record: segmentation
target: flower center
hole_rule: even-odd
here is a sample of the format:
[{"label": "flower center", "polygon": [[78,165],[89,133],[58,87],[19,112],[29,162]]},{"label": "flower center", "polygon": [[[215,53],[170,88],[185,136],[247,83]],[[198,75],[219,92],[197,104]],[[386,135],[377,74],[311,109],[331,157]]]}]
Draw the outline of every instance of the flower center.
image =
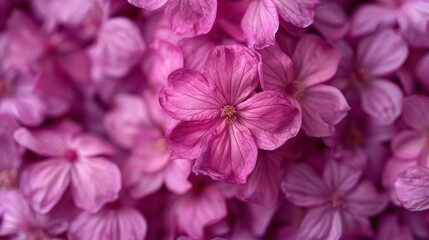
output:
[{"label": "flower center", "polygon": [[42,229],[38,229],[34,231],[33,231],[30,235],[28,239],[29,240],[50,240],[50,238]]},{"label": "flower center", "polygon": [[343,199],[341,193],[337,192],[334,192],[334,193],[331,198],[332,207],[336,209],[339,209],[343,207]]},{"label": "flower center", "polygon": [[363,86],[367,83],[369,78],[369,74],[367,70],[362,68],[360,68],[351,74],[351,77],[352,83],[355,87],[359,89],[363,88]]},{"label": "flower center", "polygon": [[77,152],[76,151],[71,149],[67,149],[64,153],[64,155],[63,155],[65,159],[70,161],[73,162],[77,160],[78,156]]},{"label": "flower center", "polygon": [[234,107],[230,105],[227,105],[221,108],[221,117],[226,119],[226,122],[229,123],[230,123],[236,120],[237,119],[236,115],[237,113],[235,107]]},{"label": "flower center", "polygon": [[13,170],[4,170],[0,172],[0,185],[2,189],[8,189],[17,186],[17,172],[14,168]]},{"label": "flower center", "polygon": [[287,92],[292,95],[295,99],[300,100],[304,94],[305,88],[304,84],[300,81],[293,81],[292,83],[287,86]]}]

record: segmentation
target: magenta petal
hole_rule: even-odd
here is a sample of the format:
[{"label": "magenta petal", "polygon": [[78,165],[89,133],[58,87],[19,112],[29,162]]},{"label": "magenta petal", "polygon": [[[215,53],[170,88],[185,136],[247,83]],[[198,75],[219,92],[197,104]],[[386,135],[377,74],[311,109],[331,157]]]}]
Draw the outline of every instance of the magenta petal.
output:
[{"label": "magenta petal", "polygon": [[71,173],[73,198],[76,205],[77,206],[91,213],[97,212],[105,203],[110,202],[116,199],[121,188],[121,174],[119,168],[114,163],[102,158],[92,158],[88,159],[83,159],[73,164],[73,168]]},{"label": "magenta petal", "polygon": [[242,184],[246,182],[248,176],[253,170],[255,166],[257,158],[257,148],[251,133],[246,127],[238,123],[233,122],[228,124],[224,121],[213,131],[207,144],[207,147],[202,154],[196,161],[193,168],[193,172],[207,174],[212,178],[238,184]]},{"label": "magenta petal", "polygon": [[328,205],[324,205],[319,207],[313,208],[308,211],[301,223],[298,233],[297,239],[326,240],[324,239],[335,240],[339,240],[342,234],[343,230],[342,222],[340,212],[334,210]]},{"label": "magenta petal", "polygon": [[405,122],[411,127],[417,129],[423,129],[429,127],[429,97],[423,96],[419,96],[413,95],[415,96],[406,97],[403,102],[404,105],[403,110],[403,117]]},{"label": "magenta petal", "polygon": [[56,205],[63,195],[70,183],[70,175],[71,165],[67,161],[56,159],[52,159],[37,163],[25,169],[22,178],[21,190],[25,196],[29,199],[33,208],[37,211],[44,214],[48,212]]},{"label": "magenta petal", "polygon": [[188,181],[188,177],[189,177],[191,173],[192,161],[184,159],[174,159],[176,160],[171,160],[166,170],[165,175],[165,184],[169,190],[177,194],[182,194],[186,192],[192,188],[192,184]]},{"label": "magenta petal", "polygon": [[315,13],[314,9],[320,4],[320,0],[304,0],[306,1],[298,0],[272,0],[276,6],[280,16],[286,21],[289,22],[298,27],[306,27],[313,23],[313,18]]},{"label": "magenta petal", "polygon": [[320,137],[325,137],[334,134],[336,124],[340,122],[346,115],[350,108],[345,98],[341,92],[334,87],[326,85],[320,85],[309,88],[305,91],[300,102],[301,102],[303,114],[303,128],[309,136]]},{"label": "magenta petal", "polygon": [[294,104],[280,93],[272,91],[266,91],[256,94],[245,101],[236,106],[239,113],[238,121],[250,130],[258,148],[268,150],[272,150],[277,148],[284,144],[288,140],[297,134],[301,125],[301,115],[300,110],[295,106],[298,104]]},{"label": "magenta petal", "polygon": [[341,57],[340,51],[333,45],[327,42],[321,38],[315,35],[307,34],[300,39],[297,45],[292,59],[296,69],[296,80],[301,81],[308,87],[327,81],[336,73]]},{"label": "magenta petal", "polygon": [[401,35],[390,29],[386,29],[369,36],[363,39],[359,44],[357,53],[358,65],[362,68],[368,70],[370,74],[377,76],[385,75],[393,72],[398,69],[405,61],[408,55],[408,47]]},{"label": "magenta petal", "polygon": [[259,84],[259,60],[255,53],[245,47],[238,45],[229,45],[225,46],[216,47],[210,54],[205,64],[204,73],[210,83],[214,85],[219,90],[218,97],[223,104],[228,104],[233,106],[241,102],[251,94]]},{"label": "magenta petal", "polygon": [[298,206],[307,207],[315,206],[323,204],[326,200],[326,198],[329,194],[330,191],[328,187],[324,182],[322,178],[317,175],[315,171],[305,164],[298,164],[290,168],[282,182],[281,187],[287,199],[294,204]]},{"label": "magenta petal", "polygon": [[379,4],[365,4],[360,7],[354,14],[352,24],[353,22],[351,34],[354,36],[358,36],[370,33],[378,29],[385,27],[391,26],[395,24],[395,13],[394,8],[386,7]]},{"label": "magenta petal", "polygon": [[402,104],[403,94],[400,88],[395,84],[387,80],[378,79],[371,82],[369,86],[364,89],[361,94],[361,102],[363,110],[381,124],[385,125],[390,124],[398,118],[401,113],[402,109]]},{"label": "magenta petal", "polygon": [[128,0],[129,3],[135,6],[148,10],[155,10],[163,6],[168,0]]},{"label": "magenta petal", "polygon": [[35,221],[32,217],[32,211],[29,206],[25,199],[20,192],[15,190],[7,191],[2,194],[0,208],[1,216],[2,220],[0,226],[0,236],[12,235],[20,232],[24,232],[28,229],[32,227],[32,221]]},{"label": "magenta petal", "polygon": [[292,61],[280,48],[281,47],[277,46],[271,46],[263,49],[259,52],[262,56],[262,63],[263,77],[261,85],[264,90],[274,90],[283,93],[285,93],[289,84],[295,81],[294,71]]},{"label": "magenta petal", "polygon": [[391,143],[391,149],[396,158],[407,159],[413,160],[418,158],[421,154],[426,147],[427,149],[427,136],[423,133],[419,131],[402,131],[394,137]]},{"label": "magenta petal", "polygon": [[413,167],[405,170],[400,173],[394,185],[395,190],[398,198],[405,209],[412,211],[421,211],[425,210],[429,208],[429,171],[427,168],[419,167]]},{"label": "magenta petal", "polygon": [[199,35],[204,34],[210,31],[214,23],[216,17],[217,5],[217,0],[169,0],[166,6],[165,12],[165,16],[167,17],[171,27],[175,33],[184,37],[193,37]]},{"label": "magenta petal", "polygon": [[386,196],[382,194],[379,194],[372,183],[367,181],[364,181],[359,184],[353,189],[348,193],[346,194],[345,198],[347,210],[352,212],[354,215],[367,216],[373,216],[379,213],[387,206],[388,200]]},{"label": "magenta petal", "polygon": [[85,157],[95,156],[102,155],[114,155],[115,153],[114,149],[109,145],[95,136],[88,134],[83,134],[73,139],[73,140],[70,145],[71,149],[76,149],[79,153],[80,156]]},{"label": "magenta petal", "polygon": [[242,19],[241,24],[248,46],[253,48],[253,47],[258,49],[266,47],[275,43],[275,35],[278,29],[279,25],[279,21],[276,7],[271,0],[254,0],[256,1],[251,1]]},{"label": "magenta petal", "polygon": [[179,120],[201,120],[212,119],[220,115],[220,109],[222,106],[214,96],[215,92],[214,86],[210,84],[203,75],[196,71],[185,69],[179,69],[170,74],[168,78],[168,86],[163,88],[160,93],[160,103],[163,109],[172,117]]},{"label": "magenta petal", "polygon": [[180,123],[173,129],[168,137],[168,142],[170,147],[171,153],[173,158],[194,159],[200,156],[203,147],[211,133],[218,123],[217,119],[213,120],[201,121],[189,121]]},{"label": "magenta petal", "polygon": [[323,175],[324,181],[327,183],[331,190],[335,191],[339,191],[343,193],[348,192],[351,188],[355,187],[359,180],[361,176],[362,172],[351,167],[343,163],[338,162],[334,160],[331,160],[326,163],[326,166]]}]

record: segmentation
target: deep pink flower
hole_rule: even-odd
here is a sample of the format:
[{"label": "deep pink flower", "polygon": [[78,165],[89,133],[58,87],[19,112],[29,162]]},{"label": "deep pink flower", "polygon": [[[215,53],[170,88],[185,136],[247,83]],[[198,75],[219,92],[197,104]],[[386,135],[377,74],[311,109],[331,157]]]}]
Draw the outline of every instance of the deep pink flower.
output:
[{"label": "deep pink flower", "polygon": [[352,36],[358,36],[370,33],[382,28],[390,27],[398,24],[403,36],[412,44],[416,46],[428,46],[429,29],[427,25],[429,21],[429,3],[425,0],[380,0],[376,3],[363,4],[356,12],[353,18]]},{"label": "deep pink flower", "polygon": [[342,93],[336,88],[322,83],[327,81],[335,74],[341,57],[339,52],[335,47],[314,35],[305,35],[298,43],[291,59],[276,46],[270,47],[261,51],[263,63],[263,71],[264,75],[262,86],[263,90],[274,90],[280,92],[285,95],[291,95],[299,101],[303,112],[303,123],[302,127],[308,135],[319,137],[332,135],[334,132],[334,125],[341,121],[347,113],[349,107]]},{"label": "deep pink flower", "polygon": [[364,38],[358,43],[356,55],[349,46],[343,44],[339,46],[342,48],[343,57],[341,63],[335,78],[336,84],[341,90],[345,91],[349,88],[357,92],[364,112],[380,123],[385,125],[393,123],[401,114],[403,93],[397,85],[386,78],[386,77],[398,70],[404,63],[408,55],[408,46],[400,35],[391,29],[385,29]]},{"label": "deep pink flower", "polygon": [[208,33],[212,27],[216,18],[217,6],[217,0],[210,0],[206,1],[200,0],[127,0],[134,5],[149,10],[155,10],[165,5],[165,16],[174,32],[179,35],[186,37],[192,37],[203,34]]},{"label": "deep pink flower", "polygon": [[368,217],[374,216],[384,209],[387,202],[385,196],[378,193],[372,183],[367,181],[359,181],[361,172],[339,163],[335,161],[328,161],[323,172],[323,178],[319,177],[315,171],[309,166],[305,164],[299,164],[293,167],[287,173],[283,182],[282,187],[287,199],[297,206],[310,208],[301,223],[298,233],[298,239],[339,239],[343,236],[347,236],[352,234],[367,235],[371,235],[371,230]]},{"label": "deep pink flower", "polygon": [[167,87],[160,91],[160,103],[164,110],[175,119],[182,120],[171,132],[168,137],[172,153],[175,157],[190,159],[197,158],[193,170],[198,173],[207,174],[214,178],[235,183],[245,183],[248,175],[253,171],[257,157],[257,148],[271,150],[279,147],[286,141],[297,134],[301,121],[300,111],[286,98],[274,91],[266,91],[254,94],[255,89],[258,85],[258,77],[259,61],[255,54],[248,49],[238,45],[216,47],[211,53],[206,63],[202,73],[187,69],[180,69],[170,74]]},{"label": "deep pink flower", "polygon": [[14,190],[12,191],[8,191],[0,200],[0,215],[2,220],[0,224],[0,236],[12,237],[6,239],[62,239],[57,237],[67,231],[71,215],[69,213],[70,209],[65,209],[57,211],[53,214],[43,215],[36,212],[32,209],[27,201],[18,190]]},{"label": "deep pink flower", "polygon": [[70,229],[68,233],[68,239],[73,240],[119,239],[136,240],[145,239],[147,231],[147,222],[141,212],[126,201],[120,199],[112,203],[105,205],[101,210],[96,213],[83,212],[79,215],[71,222]]},{"label": "deep pink flower", "polygon": [[46,160],[36,163],[26,168],[23,173],[22,180],[21,189],[24,194],[30,201],[33,208],[37,211],[43,213],[49,212],[60,200],[66,190],[70,187],[73,199],[76,206],[90,212],[96,212],[106,203],[112,201],[117,198],[118,193],[121,188],[121,174],[118,167],[104,156],[110,156],[115,153],[108,145],[93,135],[82,133],[79,126],[70,122],[63,122],[45,129],[35,130],[31,130],[23,128],[18,129],[14,135],[16,141],[22,146],[33,152],[45,157]]}]

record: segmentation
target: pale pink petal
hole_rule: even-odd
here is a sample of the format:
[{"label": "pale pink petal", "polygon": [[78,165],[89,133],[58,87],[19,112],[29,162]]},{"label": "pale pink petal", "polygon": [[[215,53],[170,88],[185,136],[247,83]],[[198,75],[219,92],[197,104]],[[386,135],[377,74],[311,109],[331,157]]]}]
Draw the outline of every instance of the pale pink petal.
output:
[{"label": "pale pink petal", "polygon": [[188,121],[179,123],[170,133],[168,136],[168,141],[170,148],[173,159],[174,158],[192,159],[197,158],[201,154],[203,147],[206,143],[211,133],[215,127],[219,124],[217,119],[213,120],[201,121]]},{"label": "pale pink petal", "polygon": [[301,223],[298,233],[297,239],[326,240],[324,239],[335,240],[339,240],[342,234],[343,230],[342,222],[340,213],[331,208],[329,205],[324,205],[319,207],[313,208],[308,211]]},{"label": "pale pink petal", "polygon": [[[412,167],[417,166],[417,161],[411,160],[407,160],[392,158],[393,159],[389,159],[385,165],[383,172],[382,181],[384,187],[388,189],[391,189],[399,174],[399,173],[408,168]],[[393,199],[394,203],[399,205],[397,199],[396,194],[393,194]],[[392,199],[392,194],[391,197]]]},{"label": "pale pink petal", "polygon": [[417,129],[426,129],[429,125],[429,97],[422,95],[413,95],[415,96],[406,97],[403,102],[404,105],[403,110],[403,117],[405,122],[411,127]]},{"label": "pale pink petal", "polygon": [[287,22],[289,22],[298,27],[307,27],[313,23],[313,19],[315,12],[315,8],[320,4],[320,0],[275,0],[273,1],[276,6],[280,16]]},{"label": "pale pink petal", "polygon": [[324,180],[332,191],[339,191],[343,193],[348,192],[351,188],[355,187],[359,180],[361,176],[362,172],[359,170],[355,169],[350,166],[335,160],[331,160],[326,163],[326,166],[323,175]]},{"label": "pale pink petal", "polygon": [[164,173],[161,171],[153,173],[143,173],[143,174],[132,169],[124,170],[124,184],[129,190],[130,196],[136,199],[142,198],[147,196],[159,190],[162,186],[164,178]]},{"label": "pale pink petal", "polygon": [[204,227],[217,222],[227,215],[226,203],[223,195],[218,189],[212,186],[209,186],[202,190],[202,192],[198,194],[190,194],[186,195],[177,201],[172,209],[176,223],[183,232],[195,239],[202,239],[204,236]]},{"label": "pale pink petal", "polygon": [[165,15],[169,22],[172,29],[175,33],[184,37],[192,37],[203,34],[208,33],[211,29],[214,23],[216,17],[217,7],[217,0],[209,0],[205,1],[201,0],[169,0],[166,6]]},{"label": "pale pink petal", "polygon": [[36,126],[41,124],[45,117],[46,110],[47,110],[45,105],[41,98],[33,93],[17,93],[20,94],[12,98],[3,99],[0,105],[0,113],[7,113],[15,116],[18,121],[26,125],[31,126]]},{"label": "pale pink petal", "polygon": [[93,213],[97,212],[105,203],[110,202],[116,199],[121,188],[121,174],[119,169],[114,163],[102,158],[87,158],[74,163],[71,174],[72,183],[71,185],[74,202],[76,206],[83,209],[88,212]]},{"label": "pale pink petal", "polygon": [[394,186],[396,194],[400,202],[405,209],[412,211],[421,211],[425,210],[429,208],[429,169],[422,167],[413,167],[405,170],[401,172],[395,182]]},{"label": "pale pink petal", "polygon": [[238,184],[242,184],[246,182],[248,176],[253,170],[255,166],[257,158],[257,148],[251,133],[246,127],[237,122],[227,123],[224,121],[213,131],[207,143],[207,147],[201,155],[196,161],[193,168],[194,172],[208,175],[214,179],[225,181]]},{"label": "pale pink petal", "polygon": [[1,218],[2,220],[0,226],[0,236],[15,234],[28,231],[32,226],[32,212],[27,202],[20,192],[15,190],[11,190],[2,193],[0,205]]},{"label": "pale pink petal", "polygon": [[188,177],[189,177],[191,173],[192,161],[185,159],[174,159],[176,160],[171,160],[165,172],[165,184],[169,190],[177,194],[182,194],[186,192],[192,188],[192,184],[188,181]]},{"label": "pale pink petal", "polygon": [[292,60],[282,51],[278,45],[274,45],[263,49],[259,52],[262,56],[262,63],[263,77],[261,85],[264,90],[272,90],[277,91],[282,93],[286,93],[288,85],[295,81],[295,75],[293,67]]},{"label": "pale pink petal", "polygon": [[93,135],[89,134],[83,134],[74,138],[70,145],[71,148],[76,150],[80,156],[85,157],[104,155],[110,156],[115,154],[115,150],[108,144],[97,137]]},{"label": "pale pink petal", "polygon": [[155,10],[163,6],[169,0],[128,0],[129,3],[135,6],[148,10]]},{"label": "pale pink petal", "polygon": [[374,216],[382,211],[388,205],[388,200],[386,196],[377,192],[374,185],[370,181],[365,181],[360,183],[354,188],[345,195],[344,199],[347,211],[351,211],[354,215],[369,216]]},{"label": "pale pink petal", "polygon": [[427,137],[424,133],[417,131],[402,131],[394,137],[391,143],[391,149],[395,157],[405,159],[416,159],[420,156],[423,151],[427,146],[428,142]]},{"label": "pale pink petal", "polygon": [[341,57],[340,51],[333,45],[327,42],[321,38],[315,35],[308,34],[300,39],[297,45],[292,59],[296,70],[296,75],[295,80],[300,81],[306,86],[312,86],[327,81],[336,73]]},{"label": "pale pink petal", "polygon": [[390,29],[385,29],[375,33],[365,38],[358,44],[357,57],[358,65],[363,69],[369,72],[370,75],[380,76],[389,74],[400,68],[405,61],[408,55],[408,47],[401,35]]},{"label": "pale pink petal", "polygon": [[23,173],[22,179],[21,190],[23,193],[29,200],[33,208],[37,211],[44,214],[50,211],[59,201],[70,184],[70,174],[71,166],[69,162],[59,159],[50,159],[27,167]]},{"label": "pale pink petal", "polygon": [[275,44],[275,35],[278,29],[279,25],[279,21],[276,7],[271,0],[254,0],[256,1],[251,1],[242,19],[241,24],[247,43],[249,47],[258,49],[266,47]]},{"label": "pale pink petal", "polygon": [[364,111],[378,122],[383,125],[390,124],[396,120],[401,113],[402,109],[402,104],[403,94],[400,88],[395,84],[387,80],[380,79],[376,79],[369,84],[361,93],[361,101],[362,107]]},{"label": "pale pink petal", "polygon": [[169,150],[167,144],[167,140],[163,137],[151,138],[153,137],[145,135],[151,133],[143,132],[136,141],[130,157],[130,161],[134,162],[140,165],[135,170],[145,173],[153,173],[160,170],[164,168],[168,165],[170,159],[170,155]]},{"label": "pale pink petal", "polygon": [[30,131],[25,128],[21,128],[16,130],[14,134],[14,138],[17,143],[26,148],[34,152],[42,155],[51,156],[61,156],[67,148],[68,144],[64,138],[59,134],[53,131],[48,130]]},{"label": "pale pink petal", "polygon": [[335,130],[335,125],[339,123],[347,114],[350,108],[344,96],[337,88],[326,85],[318,85],[310,88],[306,89],[300,101],[302,107],[303,117],[303,122],[302,126],[307,135],[315,137],[325,137],[334,134]]},{"label": "pale pink petal", "polygon": [[397,18],[399,26],[402,31],[404,36],[412,46],[419,47],[428,47],[429,45],[427,40],[429,36],[429,29],[428,25],[429,15],[429,3],[424,0],[419,0],[417,1],[407,1],[402,4],[401,10],[400,14],[397,14]]},{"label": "pale pink petal", "polygon": [[118,209],[104,209],[96,214],[92,214],[83,212],[77,218],[73,220],[68,233],[68,239],[75,240],[121,239],[138,240],[145,239],[147,230],[147,222],[141,213],[134,208],[126,207],[121,207]]},{"label": "pale pink petal", "polygon": [[394,25],[396,21],[394,8],[390,8],[379,4],[364,4],[358,8],[353,17],[352,21],[352,25],[351,36],[359,36],[373,32],[379,29],[386,28],[386,27]]},{"label": "pale pink petal", "polygon": [[330,191],[328,187],[324,182],[322,178],[317,175],[315,171],[305,164],[298,164],[291,167],[286,173],[281,185],[281,187],[287,199],[295,205],[304,207],[317,206],[325,203],[326,199]]},{"label": "pale pink petal", "polygon": [[225,46],[216,47],[210,54],[205,64],[204,68],[208,81],[216,87],[219,92],[217,95],[219,100],[224,104],[233,106],[241,102],[251,94],[259,84],[259,60],[255,53],[245,47],[238,45],[229,45]]},{"label": "pale pink petal", "polygon": [[160,93],[160,103],[163,109],[172,117],[179,120],[201,120],[212,119],[221,115],[220,109],[222,106],[215,97],[215,88],[201,73],[187,69],[181,69],[175,71],[168,76],[168,86],[163,88]]},{"label": "pale pink petal", "polygon": [[301,115],[300,110],[297,106],[298,104],[291,102],[295,100],[285,98],[281,93],[270,91],[266,91],[256,94],[245,101],[237,105],[237,110],[239,113],[238,121],[250,130],[258,148],[266,150],[272,150],[277,148],[284,144],[288,140],[297,134],[301,126]]}]

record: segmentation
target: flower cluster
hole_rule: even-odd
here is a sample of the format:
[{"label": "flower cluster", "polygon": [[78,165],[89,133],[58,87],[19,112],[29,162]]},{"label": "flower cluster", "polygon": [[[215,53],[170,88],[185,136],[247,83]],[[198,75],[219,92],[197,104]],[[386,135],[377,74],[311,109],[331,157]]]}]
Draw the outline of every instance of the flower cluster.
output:
[{"label": "flower cluster", "polygon": [[429,0],[108,0],[0,0],[0,239],[140,240],[261,239],[316,240],[361,239],[394,240],[429,239],[429,133]]}]

